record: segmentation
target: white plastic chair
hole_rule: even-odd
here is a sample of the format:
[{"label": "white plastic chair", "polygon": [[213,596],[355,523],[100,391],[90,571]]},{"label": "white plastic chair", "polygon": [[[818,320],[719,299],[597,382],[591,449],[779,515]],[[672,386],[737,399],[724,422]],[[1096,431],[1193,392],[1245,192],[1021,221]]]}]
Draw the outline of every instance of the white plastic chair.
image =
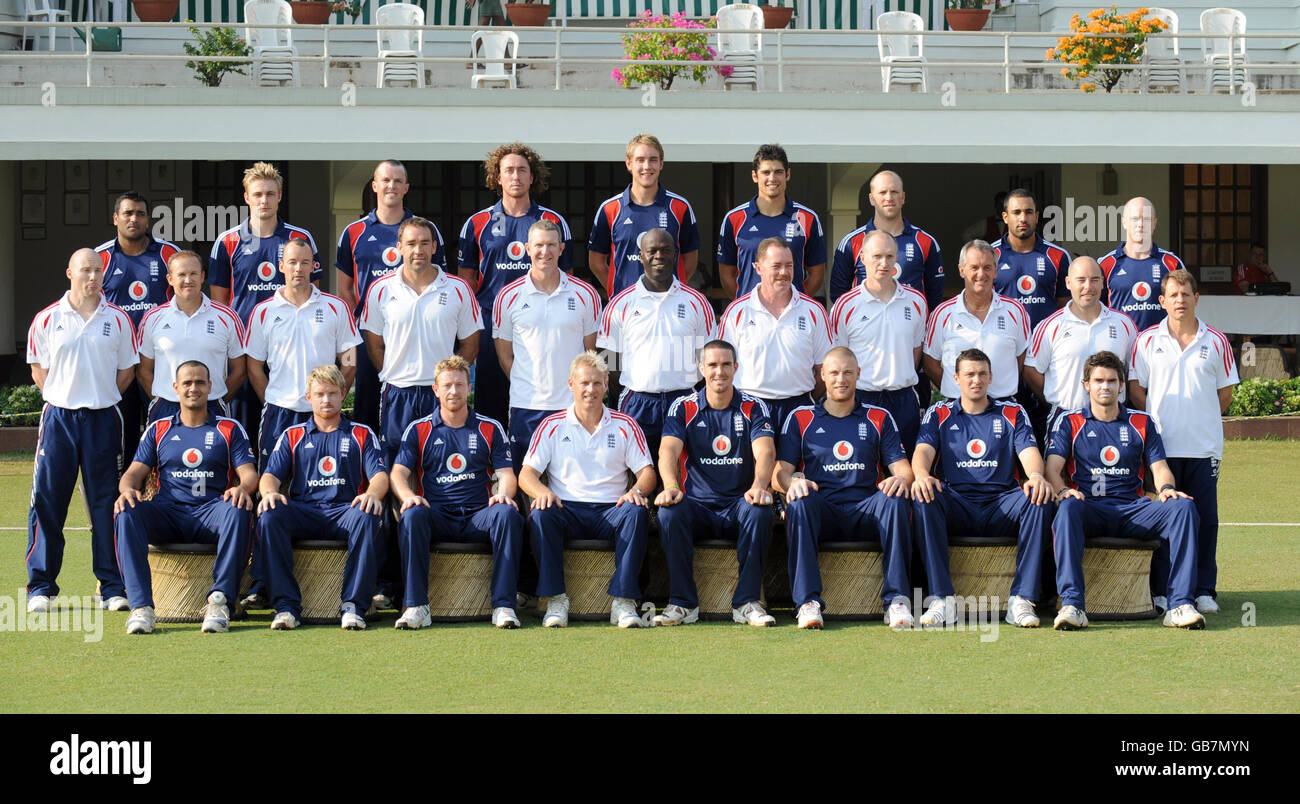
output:
[{"label": "white plastic chair", "polygon": [[[419,61],[423,46],[423,30],[408,30],[380,28],[376,31],[378,54],[377,87],[382,87],[391,82],[411,83],[418,88],[424,88],[424,72]],[[375,24],[382,26],[425,26],[425,11],[418,6],[406,3],[395,3],[378,7],[375,16]]]},{"label": "white plastic chair", "polygon": [[[50,23],[58,22],[60,18],[71,19],[71,11],[51,7],[48,0],[25,0],[25,20],[34,21],[42,21]],[[32,47],[36,48],[39,43],[39,34],[36,29],[27,27],[23,28],[24,46],[27,40],[31,39],[33,43]],[[51,25],[47,30],[48,50],[54,51],[57,29]],[[71,29],[67,33],[71,37]]]},{"label": "white plastic chair", "polygon": [[719,30],[734,29],[746,29],[747,33],[717,33],[717,49],[718,59],[724,61],[733,69],[731,75],[724,78],[724,90],[728,91],[736,86],[751,85],[756,92],[762,88],[762,68],[757,62],[761,59],[762,45],[763,15],[759,6],[743,3],[721,6],[717,12],[717,26]]},{"label": "white plastic chair", "polygon": [[258,28],[257,25],[287,25],[293,23],[292,8],[286,0],[249,0],[244,4],[245,24],[245,40],[253,50],[253,81],[258,86],[280,85],[287,81],[294,86],[300,86],[300,79],[291,29]]},{"label": "white plastic chair", "polygon": [[1149,16],[1166,23],[1165,31],[1147,37],[1143,61],[1144,91],[1164,87],[1177,87],[1180,93],[1186,92],[1185,77],[1178,39],[1170,35],[1179,33],[1179,18],[1175,12],[1164,8],[1150,7]]},{"label": "white plastic chair", "polygon": [[[474,61],[474,72],[471,78],[471,88],[478,88],[485,84],[500,84],[512,89],[517,88],[517,63],[491,62],[481,62],[476,59],[518,59],[519,37],[513,32],[487,31],[477,31],[472,34],[470,45],[470,55]],[[479,54],[480,43],[483,50]]]},{"label": "white plastic chair", "polygon": [[1206,70],[1206,88],[1207,92],[1244,85],[1248,80],[1246,66],[1246,41],[1243,35],[1247,28],[1246,15],[1239,10],[1221,7],[1204,10],[1200,16],[1201,32],[1207,34],[1236,34],[1239,38],[1232,39],[1222,38],[1202,39],[1202,55]]},{"label": "white plastic chair", "polygon": [[923,53],[923,40],[922,35],[910,33],[925,31],[925,21],[915,13],[903,11],[890,11],[876,16],[876,27],[878,31],[902,33],[880,33],[877,37],[881,62],[883,92],[888,93],[892,84],[919,84],[922,92],[928,92],[928,70]]}]

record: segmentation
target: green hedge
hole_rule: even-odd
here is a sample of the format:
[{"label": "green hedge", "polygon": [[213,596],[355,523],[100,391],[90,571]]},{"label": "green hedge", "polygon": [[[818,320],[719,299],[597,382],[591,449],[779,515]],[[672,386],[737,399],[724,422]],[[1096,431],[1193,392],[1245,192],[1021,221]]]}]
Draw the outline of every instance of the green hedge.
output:
[{"label": "green hedge", "polygon": [[0,388],[0,427],[37,426],[44,401],[40,390],[33,384]]},{"label": "green hedge", "polygon": [[1253,378],[1243,381],[1234,391],[1233,401],[1226,414],[1232,416],[1254,417],[1289,414],[1300,414],[1300,377],[1283,381],[1260,378]]}]

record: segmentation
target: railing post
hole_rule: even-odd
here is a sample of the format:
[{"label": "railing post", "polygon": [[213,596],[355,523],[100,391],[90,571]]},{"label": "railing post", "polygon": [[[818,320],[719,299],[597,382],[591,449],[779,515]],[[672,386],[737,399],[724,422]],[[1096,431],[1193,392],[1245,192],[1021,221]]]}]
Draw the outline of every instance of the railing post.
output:
[{"label": "railing post", "polygon": [[[328,73],[330,68],[329,55],[329,33],[330,25],[325,25],[324,31],[322,55],[323,71],[323,88],[329,88],[329,78]],[[422,67],[417,68],[422,70]]]},{"label": "railing post", "polygon": [[776,30],[777,42],[778,93],[783,92],[783,29]]},{"label": "railing post", "polygon": [[[554,52],[555,58],[555,89],[560,90],[562,85],[561,70],[561,39],[564,28],[562,24],[561,26],[551,26],[555,36],[555,48]],[[561,6],[564,7],[562,2]]]},{"label": "railing post", "polygon": [[1228,57],[1228,63],[1229,95],[1235,95],[1235,24],[1234,30],[1228,37],[1229,50]]},{"label": "railing post", "polygon": [[1011,89],[1010,68],[1010,51],[1009,44],[1010,40],[1009,33],[1004,31],[1003,33],[1004,39],[1004,94],[1009,94]]},{"label": "railing post", "polygon": [[92,86],[92,79],[93,25],[87,23],[86,34],[85,48],[86,64],[86,85],[88,88]]}]

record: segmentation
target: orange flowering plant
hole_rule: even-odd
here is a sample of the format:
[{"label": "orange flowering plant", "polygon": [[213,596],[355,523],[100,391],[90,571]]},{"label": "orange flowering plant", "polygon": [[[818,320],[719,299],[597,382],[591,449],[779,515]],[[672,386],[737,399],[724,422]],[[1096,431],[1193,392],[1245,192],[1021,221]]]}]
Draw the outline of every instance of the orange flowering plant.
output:
[{"label": "orange flowering plant", "polygon": [[1142,8],[1125,15],[1120,14],[1113,4],[1109,9],[1094,9],[1083,19],[1077,14],[1072,17],[1070,24],[1071,35],[1061,37],[1054,48],[1047,50],[1045,59],[1059,61],[1069,65],[1061,70],[1062,75],[1072,80],[1081,81],[1079,88],[1086,92],[1095,92],[1099,85],[1109,93],[1121,80],[1127,70],[1117,69],[1113,65],[1134,65],[1139,63],[1145,50],[1146,36],[1166,29],[1166,24],[1161,20],[1147,17],[1150,9]]}]

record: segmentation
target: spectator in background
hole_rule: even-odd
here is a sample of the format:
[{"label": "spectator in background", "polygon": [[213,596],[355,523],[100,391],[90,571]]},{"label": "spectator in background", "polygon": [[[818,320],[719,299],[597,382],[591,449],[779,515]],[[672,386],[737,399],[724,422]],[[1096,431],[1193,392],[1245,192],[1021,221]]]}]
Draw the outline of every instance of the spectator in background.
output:
[{"label": "spectator in background", "polygon": [[1251,284],[1257,283],[1278,281],[1277,276],[1269,264],[1267,250],[1262,244],[1253,242],[1247,260],[1240,265],[1234,270],[1232,281],[1237,292],[1243,295],[1247,293]]}]

